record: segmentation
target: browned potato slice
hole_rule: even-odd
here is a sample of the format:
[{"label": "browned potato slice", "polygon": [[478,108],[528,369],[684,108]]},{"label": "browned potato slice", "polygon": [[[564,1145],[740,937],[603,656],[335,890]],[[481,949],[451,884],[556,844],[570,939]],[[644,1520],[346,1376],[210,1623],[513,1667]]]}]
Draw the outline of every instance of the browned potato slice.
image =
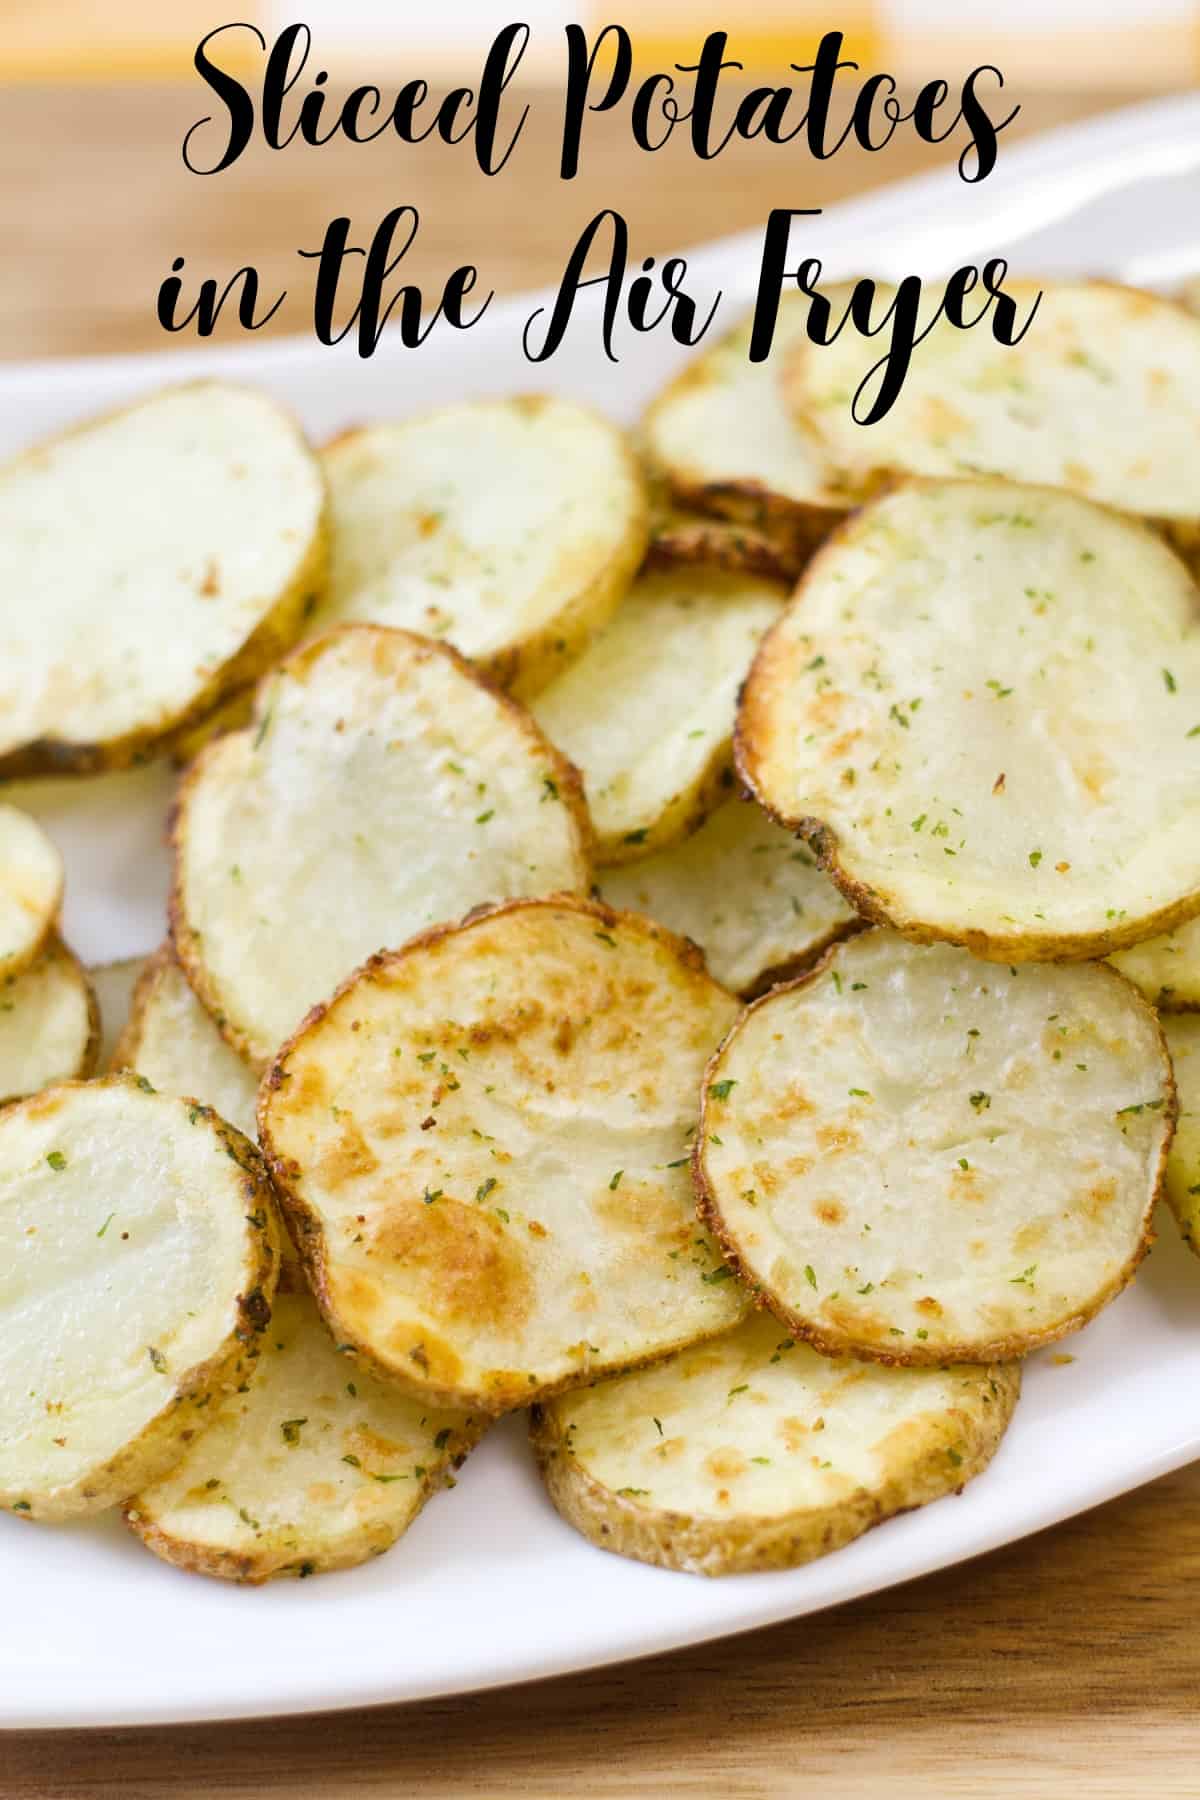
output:
[{"label": "browned potato slice", "polygon": [[486,668],[502,684],[528,696],[567,665],[615,609],[643,557],[647,539],[647,499],[640,470],[622,431],[595,413],[550,395],[527,395],[457,404],[412,419],[346,432],[325,448],[322,458],[331,488],[333,535],[329,592],[314,621],[319,628],[355,620],[400,627],[445,641]]},{"label": "browned potato slice", "polygon": [[765,631],[779,616],[786,595],[780,583],[699,565],[672,564],[644,569],[619,611],[584,654],[533,701],[533,713],[548,736],[581,769],[596,832],[598,861],[607,864],[635,860],[680,839],[697,827],[731,786],[732,737],[738,690]]},{"label": "browned potato slice", "polygon": [[34,963],[17,975],[0,979],[0,1104],[30,1095],[55,1082],[89,1076],[97,1065],[100,1023],[95,995],[81,965],[66,946],[56,937]]},{"label": "browned potato slice", "polygon": [[277,1247],[265,1171],[255,1148],[205,1108],[157,1094],[147,1082],[120,1076],[51,1088],[0,1113],[0,1262],[7,1272],[0,1296],[0,1506],[26,1518],[55,1519],[102,1510],[164,1474],[208,1422],[218,1398],[248,1379],[276,1281]]},{"label": "browned potato slice", "polygon": [[15,806],[0,802],[0,978],[17,974],[35,960],[54,930],[63,895],[64,871],[61,854],[36,820]]},{"label": "browned potato slice", "polygon": [[1178,1097],[1179,1116],[1177,1129],[1166,1169],[1165,1193],[1185,1240],[1193,1251],[1200,1256],[1200,1013],[1163,1016],[1162,1026],[1172,1061]]},{"label": "browned potato slice", "polygon": [[516,702],[498,693],[457,652],[401,630],[349,625],[295,651],[259,688],[253,725],[212,742],[192,767],[181,788],[174,831],[173,941],[186,975],[232,1045],[259,1069],[312,1005],[324,1000],[366,956],[488,902],[523,895],[587,889],[590,881],[590,826],[577,774]]},{"label": "browned potato slice", "polygon": [[888,1517],[955,1492],[987,1466],[1003,1435],[1019,1394],[1019,1371],[1015,1366],[889,1369],[844,1358],[832,1361],[781,1335],[777,1320],[758,1315],[715,1342],[694,1347],[652,1367],[561,1396],[534,1409],[532,1439],[550,1496],[563,1517],[598,1547],[662,1567],[713,1576],[795,1567],[837,1549]]},{"label": "browned potato slice", "polygon": [[259,1132],[317,1301],[337,1341],[355,1346],[381,1372],[434,1404],[499,1412],[720,1332],[742,1316],[747,1301],[697,1224],[686,1160],[704,1061],[738,1009],[706,973],[698,953],[649,922],[575,899],[514,902],[371,961],[286,1044],[264,1081]]},{"label": "browned potato slice", "polygon": [[257,1081],[251,1068],[228,1044],[191,989],[168,944],[147,961],[132,997],[129,1018],[114,1050],[113,1068],[135,1070],[163,1092],[200,1099],[252,1140],[256,1134]]},{"label": "browned potato slice", "polygon": [[859,511],[809,566],[786,612],[765,640],[744,689],[737,730],[738,769],[777,820],[805,833],[848,898],[865,914],[922,942],[945,938],[1001,962],[1095,957],[1176,927],[1200,912],[1200,600],[1184,563],[1144,527],[1065,493],[982,480],[909,483]]},{"label": "browned potato slice", "polygon": [[356,1367],[334,1344],[309,1295],[277,1295],[252,1382],[222,1407],[214,1423],[164,1477],[135,1495],[125,1507],[125,1520],[151,1551],[184,1570],[249,1583],[352,1567],[388,1550],[405,1531],[431,1495],[447,1484],[485,1428],[485,1419],[438,1411]]},{"label": "browned potato slice", "polygon": [[230,691],[256,678],[294,638],[324,581],[326,553],[325,493],[321,471],[291,418],[264,394],[219,381],[169,388],[36,447],[0,470],[0,589],[15,597],[0,617],[0,772],[5,776],[120,768],[158,751],[173,734],[207,713]]},{"label": "browned potato slice", "polygon": [[998,967],[951,946],[917,947],[893,932],[867,931],[836,946],[810,976],[774,991],[746,1011],[709,1066],[694,1161],[702,1212],[734,1262],[788,1329],[828,1354],[849,1353],[891,1363],[987,1362],[1020,1356],[1081,1326],[1127,1284],[1148,1247],[1176,1112],[1170,1065],[1154,1013],[1129,982],[1103,964]]}]

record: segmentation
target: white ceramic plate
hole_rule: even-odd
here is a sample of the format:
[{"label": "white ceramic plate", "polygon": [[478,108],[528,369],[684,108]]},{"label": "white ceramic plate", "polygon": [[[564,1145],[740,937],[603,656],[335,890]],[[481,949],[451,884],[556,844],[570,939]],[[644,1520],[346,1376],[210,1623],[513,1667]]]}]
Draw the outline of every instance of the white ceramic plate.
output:
[{"label": "white ceramic plate", "polygon": [[[522,1418],[500,1425],[467,1464],[456,1491],[435,1501],[393,1553],[357,1571],[252,1591],[182,1575],[148,1556],[112,1518],[85,1528],[34,1528],[0,1517],[0,1726],[81,1726],[198,1720],[350,1706],[459,1692],[632,1658],[807,1613],[953,1563],[1051,1524],[1200,1456],[1200,1269],[1167,1219],[1138,1284],[1068,1346],[1074,1363],[1033,1358],[1015,1421],[992,1467],[962,1495],[893,1521],[841,1552],[796,1572],[712,1581],[650,1569],[591,1549],[555,1516],[526,1455]],[[1088,271],[1168,283],[1200,269],[1200,176],[1200,99],[1129,111],[1004,152],[994,175],[979,189],[942,176],[886,191],[804,225],[804,254],[820,249],[829,273],[937,271],[1011,247],[1019,272]],[[387,417],[473,393],[548,386],[629,416],[683,357],[659,335],[623,338],[618,368],[603,360],[590,307],[552,364],[533,369],[519,358],[519,328],[535,300],[498,305],[469,333],[435,332],[419,354],[385,348],[370,362],[305,343],[0,370],[0,452],[157,383],[218,371],[263,384],[291,403],[318,437],[361,419]],[[160,835],[171,779],[154,768],[92,783],[22,786],[19,797],[46,821],[68,857],[67,934],[88,961],[146,951],[162,936],[166,865]],[[709,247],[689,259],[698,285],[723,287],[725,321],[752,293],[760,243],[756,233]]]}]

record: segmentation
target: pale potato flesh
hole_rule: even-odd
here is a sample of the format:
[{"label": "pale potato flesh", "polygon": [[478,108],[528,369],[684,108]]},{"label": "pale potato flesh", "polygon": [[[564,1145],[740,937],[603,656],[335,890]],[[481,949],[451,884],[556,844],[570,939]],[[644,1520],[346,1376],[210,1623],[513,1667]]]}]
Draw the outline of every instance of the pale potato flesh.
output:
[{"label": "pale potato flesh", "polygon": [[689,1349],[662,1363],[547,1402],[532,1432],[552,1497],[564,1516],[601,1547],[675,1569],[711,1575],[796,1566],[841,1546],[893,1513],[951,1494],[986,1466],[1004,1433],[1020,1388],[1017,1368],[954,1366],[932,1369],[890,1369],[847,1358],[831,1360],[783,1335],[777,1319],[759,1314],[719,1340]]},{"label": "pale potato flesh", "polygon": [[622,432],[598,416],[560,399],[527,396],[454,405],[412,420],[349,432],[326,447],[322,458],[330,485],[333,525],[330,587],[317,619],[319,626],[357,620],[403,627],[450,643],[470,657],[492,664],[502,677],[546,674],[612,613],[646,549],[647,497]]},{"label": "pale potato flesh", "polygon": [[[780,376],[788,356],[805,338],[808,301],[798,296],[783,299],[769,356],[757,364],[748,360],[752,321],[748,317],[708,348],[662,392],[647,411],[642,429],[646,450],[655,468],[664,474],[678,493],[702,504],[720,503],[722,495],[709,492],[734,487],[797,506],[838,513],[848,504],[833,484],[831,468],[815,435],[798,425],[786,406]],[[834,288],[834,303],[850,289]]]},{"label": "pale potato flesh", "polygon": [[274,1228],[264,1212],[267,1184],[248,1147],[205,1111],[115,1076],[102,1082],[57,1086],[0,1114],[0,1506],[34,1517],[54,1518],[107,1506],[163,1472],[205,1423],[208,1403],[243,1378],[255,1330],[265,1319],[275,1275]]},{"label": "pale potato flesh", "polygon": [[[941,320],[915,350],[899,396],[883,418],[865,427],[855,421],[850,404],[860,384],[887,349],[888,333],[867,339],[848,326],[831,346],[798,345],[790,359],[785,383],[792,416],[815,431],[830,465],[860,493],[885,474],[990,475],[1063,488],[1130,513],[1189,525],[1200,519],[1200,472],[1196,460],[1195,394],[1200,390],[1200,321],[1167,299],[1102,283],[1013,281],[1005,284],[1024,321],[1041,287],[1039,310],[1019,345],[997,344],[988,323],[962,330]],[[879,389],[876,374],[857,409],[862,417]],[[882,283],[876,303],[880,317],[896,292]]]},{"label": "pale potato flesh", "polygon": [[57,849],[37,821],[13,805],[0,802],[0,976],[14,974],[32,961],[51,931],[61,904],[64,882],[63,862]]},{"label": "pale potato flesh", "polygon": [[1169,1063],[1153,1012],[1130,984],[1102,964],[999,967],[951,946],[919,947],[891,932],[870,931],[836,945],[812,976],[774,992],[747,1012],[708,1070],[697,1166],[710,1220],[739,1265],[782,1319],[819,1347],[896,1361],[987,1360],[1018,1355],[1083,1323],[1125,1285],[1149,1242],[1149,1223],[1171,1137],[1174,1104]]},{"label": "pale potato flesh", "polygon": [[136,1070],[162,1092],[199,1098],[252,1140],[256,1134],[257,1079],[248,1064],[226,1041],[188,983],[169,948],[154,958],[134,995],[130,1019],[116,1047],[114,1066]]},{"label": "pale potato flesh", "polygon": [[162,735],[220,682],[220,674],[283,606],[293,632],[319,569],[317,553],[323,534],[324,488],[319,468],[289,416],[263,394],[223,383],[207,382],[170,389],[37,447],[0,470],[0,590],[12,597],[0,619],[0,757],[44,740],[76,750]]},{"label": "pale potato flesh", "polygon": [[738,726],[739,769],[759,798],[780,820],[816,833],[834,877],[865,911],[919,936],[947,937],[1000,960],[1102,954],[1179,923],[1200,907],[1200,652],[1196,590],[1181,561],[1144,528],[1064,494],[991,482],[912,484],[863,509],[810,567],[780,625],[769,635],[746,686]]},{"label": "pale potato flesh", "polygon": [[438,1410],[373,1377],[336,1348],[309,1294],[277,1295],[252,1382],[222,1407],[214,1423],[163,1479],[136,1494],[125,1508],[126,1522],[155,1553],[185,1569],[251,1583],[353,1566],[389,1549],[476,1441],[485,1421]]},{"label": "pale potato flesh", "polygon": [[369,955],[484,903],[519,895],[586,889],[590,878],[586,819],[574,774],[519,707],[490,690],[453,652],[407,633],[358,625],[332,633],[291,656],[260,688],[253,725],[214,742],[193,767],[182,791],[176,827],[175,945],[190,980],[235,1046],[260,1066],[317,1003]]},{"label": "pale potato flesh", "polygon": [[770,973],[787,969],[814,955],[857,918],[834,884],[818,870],[813,853],[754,804],[735,799],[722,804],[689,838],[639,862],[599,872],[603,896],[610,904],[645,913],[702,947],[710,972],[725,986],[739,993],[749,993]]},{"label": "pale potato flesh", "polygon": [[0,978],[0,1103],[30,1095],[52,1083],[89,1074],[94,1066],[98,1045],[95,1000],[83,968],[60,941],[54,939],[35,961],[18,975]]},{"label": "pale potato flesh", "polygon": [[289,1045],[264,1082],[259,1132],[312,1284],[334,1335],[366,1352],[382,1371],[444,1403],[500,1411],[721,1331],[740,1317],[747,1302],[696,1221],[687,1161],[703,1065],[738,1009],[703,970],[698,956],[647,922],[578,901],[516,903],[367,966]]},{"label": "pale potato flesh", "polygon": [[609,626],[594,639],[585,654],[533,701],[534,715],[547,734],[582,771],[602,862],[628,861],[681,837],[715,804],[729,761],[737,692],[764,632],[780,614],[785,590],[770,579],[682,564],[643,572]]},{"label": "pale potato flesh", "polygon": [[1200,1014],[1168,1014],[1162,1018],[1162,1027],[1172,1059],[1178,1097],[1178,1123],[1167,1166],[1165,1187],[1166,1195],[1184,1238],[1194,1252],[1200,1255]]},{"label": "pale potato flesh", "polygon": [[1116,954],[1109,960],[1136,984],[1151,1002],[1166,1010],[1200,1008],[1200,916],[1188,921],[1173,931],[1154,936]]}]

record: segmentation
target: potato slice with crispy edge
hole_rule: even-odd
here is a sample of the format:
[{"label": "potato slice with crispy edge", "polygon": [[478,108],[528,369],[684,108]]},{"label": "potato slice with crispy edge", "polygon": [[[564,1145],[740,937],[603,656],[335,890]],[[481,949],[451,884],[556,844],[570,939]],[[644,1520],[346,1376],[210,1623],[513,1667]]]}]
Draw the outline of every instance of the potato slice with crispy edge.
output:
[{"label": "potato slice with crispy edge", "polygon": [[65,867],[58,849],[36,820],[15,806],[0,801],[0,978],[16,974],[34,962],[54,931],[63,896]]},{"label": "potato slice with crispy edge", "polygon": [[849,1353],[888,1363],[990,1362],[1018,1357],[1083,1325],[1128,1283],[1152,1240],[1151,1216],[1162,1182],[1176,1111],[1170,1063],[1155,1014],[1132,984],[1104,964],[997,967],[952,946],[917,947],[893,932],[869,931],[835,946],[813,972],[747,1009],[708,1066],[693,1166],[701,1210],[731,1260],[787,1328],[827,1354]]},{"label": "potato slice with crispy edge", "polygon": [[452,644],[505,686],[528,696],[574,659],[619,603],[646,550],[648,502],[640,469],[623,432],[601,416],[575,404],[541,394],[456,404],[409,420],[348,431],[328,445],[321,455],[330,485],[333,525],[330,586],[315,623],[320,627],[356,620],[402,627]]},{"label": "potato slice with crispy edge", "polygon": [[226,694],[258,676],[293,640],[323,583],[327,556],[323,474],[290,416],[265,394],[220,381],[169,388],[41,444],[0,470],[0,586],[23,600],[7,609],[0,625],[0,772],[4,777],[121,768],[167,746],[165,740],[212,710]]},{"label": "potato slice with crispy edge", "polygon": [[104,1509],[165,1473],[209,1421],[209,1405],[250,1377],[259,1333],[269,1321],[278,1260],[269,1185],[256,1148],[206,1108],[158,1094],[142,1079],[114,1075],[92,1083],[64,1083],[11,1106],[0,1117],[0,1383],[0,1506],[24,1517],[58,1519]]},{"label": "potato slice with crispy edge", "polygon": [[1200,1256],[1200,1013],[1163,1015],[1161,1024],[1171,1057],[1178,1097],[1178,1125],[1166,1167],[1165,1196],[1178,1223],[1182,1236],[1194,1253]]},{"label": "potato slice with crispy edge", "polygon": [[578,775],[517,703],[495,691],[456,651],[403,631],[349,625],[295,651],[259,688],[253,727],[218,739],[203,752],[182,782],[173,831],[175,866],[170,919],[176,952],[189,980],[234,1048],[260,1068],[313,1004],[323,999],[369,954],[485,903],[530,894],[589,887],[590,826]]},{"label": "potato slice with crispy edge", "polygon": [[136,987],[149,959],[141,955],[92,966],[87,973],[98,1004],[101,1028],[97,1068],[102,1072],[111,1072],[114,1068],[113,1056],[127,1023]]},{"label": "potato slice with crispy edge", "polygon": [[0,1105],[31,1095],[50,1084],[91,1075],[97,1064],[100,1039],[100,1016],[95,994],[81,964],[63,942],[55,937],[32,965],[15,975],[0,979]]},{"label": "potato slice with crispy edge", "polygon": [[824,865],[860,911],[923,942],[945,938],[999,961],[1095,957],[1181,924],[1200,910],[1200,739],[1190,731],[1200,713],[1200,636],[1197,592],[1185,567],[1159,539],[1136,523],[1053,490],[982,482],[910,483],[861,510],[813,561],[777,627],[767,636],[745,686],[736,735],[741,778],[778,820],[810,837]]},{"label": "potato slice with crispy edge", "polygon": [[646,561],[651,566],[697,563],[738,573],[758,575],[786,582],[793,581],[806,559],[796,554],[790,545],[759,527],[741,524],[705,513],[687,504],[675,500],[663,478],[651,479],[650,541]]},{"label": "potato slice with crispy edge", "polygon": [[610,864],[635,860],[682,838],[698,826],[731,784],[732,736],[738,689],[764,633],[780,614],[786,593],[779,583],[707,567],[673,564],[645,569],[615,617],[578,660],[534,700],[532,710],[543,730],[581,768],[597,837],[597,861]]},{"label": "potato slice with crispy edge", "polygon": [[252,1141],[256,1133],[257,1078],[245,1060],[228,1044],[190,986],[168,943],[147,960],[132,997],[128,1019],[114,1050],[112,1067],[140,1072],[160,1091],[201,1100]]},{"label": "potato slice with crispy edge", "polygon": [[[1200,321],[1171,299],[1101,281],[1006,281],[1023,321],[1041,291],[1037,312],[1019,345],[998,345],[987,326],[963,330],[941,319],[915,349],[900,395],[884,417],[864,429],[852,415],[851,404],[862,380],[881,358],[884,338],[865,339],[849,327],[827,347],[797,339],[786,360],[782,386],[794,419],[815,433],[829,465],[851,495],[860,500],[895,476],[994,476],[1061,488],[1156,523],[1188,550],[1200,540],[1200,477],[1194,465],[1195,395],[1200,389]],[[881,316],[896,290],[881,283],[873,316]],[[858,410],[870,405],[880,382],[875,374]]]},{"label": "potato slice with crispy edge", "polygon": [[1149,938],[1113,956],[1111,962],[1139,987],[1146,997],[1164,1011],[1184,1011],[1200,1008],[1200,921],[1199,917],[1190,920],[1173,931]]},{"label": "potato slice with crispy edge", "polygon": [[[640,429],[652,471],[667,481],[677,500],[763,532],[795,573],[852,504],[840,487],[815,435],[796,423],[785,404],[781,375],[796,344],[805,340],[808,300],[791,295],[781,302],[771,353],[759,364],[748,361],[752,319],[746,318],[698,356],[649,406]],[[847,302],[853,285],[840,283],[830,291],[836,312]]]},{"label": "potato slice with crispy edge", "polygon": [[737,1011],[735,1001],[709,977],[697,950],[651,923],[583,900],[513,901],[371,960],[285,1045],[262,1085],[259,1113],[260,1138],[318,1303],[337,1341],[354,1345],[378,1371],[437,1404],[499,1413],[720,1332],[741,1317],[746,1301],[696,1220],[686,1161],[703,1063]]},{"label": "potato slice with crispy edge", "polygon": [[753,803],[730,798],[689,838],[636,863],[598,872],[604,899],[615,906],[645,913],[702,947],[712,976],[734,991],[748,996],[803,967],[860,921],[834,884],[817,869],[815,856]]},{"label": "potato slice with crispy edge", "polygon": [[1020,1390],[1017,1366],[889,1369],[849,1359],[828,1360],[806,1346],[781,1338],[778,1321],[758,1314],[731,1333],[656,1365],[535,1406],[531,1424],[532,1443],[551,1499],[562,1516],[597,1547],[670,1569],[711,1576],[791,1568],[832,1552],[893,1515],[958,1491],[988,1465],[1004,1434]]},{"label": "potato slice with crispy edge", "polygon": [[486,1417],[430,1410],[426,1403],[358,1368],[334,1345],[309,1294],[277,1295],[252,1382],[221,1409],[211,1427],[166,1475],[134,1496],[124,1507],[125,1522],[153,1553],[184,1570],[250,1584],[353,1567],[389,1550],[436,1491],[448,1485],[487,1425]]}]

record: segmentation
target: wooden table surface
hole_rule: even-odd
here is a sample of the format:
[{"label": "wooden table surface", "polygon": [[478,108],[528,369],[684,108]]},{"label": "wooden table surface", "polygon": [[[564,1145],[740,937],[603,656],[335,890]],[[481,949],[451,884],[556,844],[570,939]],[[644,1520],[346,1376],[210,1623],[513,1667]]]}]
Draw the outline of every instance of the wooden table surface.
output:
[{"label": "wooden table surface", "polygon": [[[1093,1513],[979,1561],[826,1615],[632,1666],[490,1695],[323,1718],[170,1730],[13,1734],[0,1743],[0,1792],[9,1800],[199,1796],[262,1800],[267,1796],[467,1795],[750,1796],[813,1794],[824,1800],[957,1796],[1200,1795],[1200,1632],[1191,1580],[1200,1580],[1200,1464]],[[772,205],[812,206],[937,163],[939,152],[841,155],[821,169],[779,150],[741,149],[703,168],[686,155],[637,156],[623,131],[596,120],[581,178],[562,189],[546,171],[553,115],[527,135],[506,178],[485,182],[447,150],[349,149],[251,154],[216,182],[188,176],[178,161],[178,139],[202,109],[193,87],[0,91],[0,356],[7,358],[154,347],[165,342],[152,317],[153,289],[177,252],[230,271],[247,258],[286,283],[295,247],[315,241],[327,217],[346,210],[365,223],[405,200],[423,209],[417,272],[433,276],[469,254],[502,290],[553,279],[572,237],[598,207],[614,203],[628,214],[636,247],[658,252],[759,222]],[[1139,95],[1029,97],[1011,138]]]}]

